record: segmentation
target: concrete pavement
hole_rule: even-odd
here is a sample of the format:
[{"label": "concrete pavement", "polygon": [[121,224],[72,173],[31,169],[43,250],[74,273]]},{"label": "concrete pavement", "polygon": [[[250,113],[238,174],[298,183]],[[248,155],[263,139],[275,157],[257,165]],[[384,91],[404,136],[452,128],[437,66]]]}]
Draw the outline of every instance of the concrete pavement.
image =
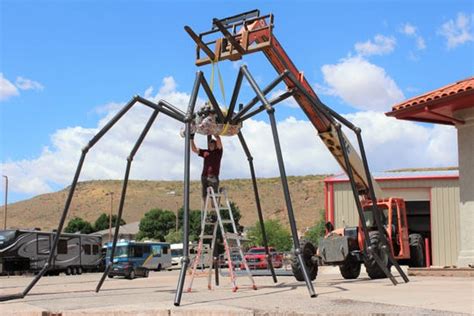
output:
[{"label": "concrete pavement", "polygon": [[[410,282],[406,284],[398,277],[400,284],[394,287],[389,280],[370,280],[364,273],[358,280],[343,280],[335,267],[320,267],[320,272],[314,285],[319,297],[310,298],[304,282],[296,282],[293,277],[285,276],[278,277],[278,283],[274,284],[271,277],[256,277],[258,290],[251,290],[249,279],[243,276],[238,279],[240,289],[233,294],[228,277],[220,277],[221,285],[211,291],[207,290],[207,279],[203,277],[196,278],[191,294],[184,291],[180,308],[173,306],[174,295],[179,271],[164,271],[150,273],[150,278],[130,280],[114,278],[106,280],[100,293],[93,292],[101,274],[85,274],[77,276],[44,277],[24,299],[0,303],[0,315],[178,315],[266,315],[379,314],[417,314],[421,315],[474,314],[474,278],[436,277],[410,277]],[[32,279],[32,277],[0,277],[0,294],[21,292]]]}]

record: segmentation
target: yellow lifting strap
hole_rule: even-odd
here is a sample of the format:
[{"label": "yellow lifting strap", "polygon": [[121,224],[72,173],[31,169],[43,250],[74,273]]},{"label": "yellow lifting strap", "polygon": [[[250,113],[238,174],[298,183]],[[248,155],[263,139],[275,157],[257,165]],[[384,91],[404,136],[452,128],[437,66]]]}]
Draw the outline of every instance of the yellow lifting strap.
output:
[{"label": "yellow lifting strap", "polygon": [[[211,63],[212,67],[211,73],[210,88],[212,93],[214,90],[215,73],[215,69],[217,69],[219,84],[223,99],[224,103],[225,104],[226,104],[225,91],[224,84],[220,70],[218,64],[218,60],[216,57],[216,60]],[[221,135],[225,134],[229,126],[229,122],[227,122],[224,127],[220,134]],[[227,111],[227,107],[225,106],[224,108],[226,113]]]}]

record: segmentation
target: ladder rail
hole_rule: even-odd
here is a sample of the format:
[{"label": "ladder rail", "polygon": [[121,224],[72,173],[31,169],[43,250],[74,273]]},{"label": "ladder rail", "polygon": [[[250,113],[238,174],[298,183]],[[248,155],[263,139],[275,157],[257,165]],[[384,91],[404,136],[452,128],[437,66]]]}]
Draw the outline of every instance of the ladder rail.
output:
[{"label": "ladder rail", "polygon": [[233,267],[232,260],[230,253],[229,246],[227,242],[227,238],[226,233],[224,226],[222,222],[222,217],[220,213],[220,199],[219,201],[219,205],[215,195],[212,187],[208,187],[208,189],[211,195],[211,197],[214,203],[215,210],[217,214],[217,218],[221,233],[223,240],[225,252],[227,258],[230,277],[233,288],[233,292],[237,290],[236,278]]},{"label": "ladder rail", "polygon": [[[241,255],[241,260],[243,264],[247,274],[254,288],[256,288],[256,286],[252,275],[249,268],[247,261],[243,252],[240,240],[240,238],[235,238],[236,242],[239,249],[240,257]],[[236,235],[240,235],[235,224],[235,222],[233,214],[227,194],[226,190],[224,188],[223,193],[229,212],[229,214],[233,230],[233,231]]]},{"label": "ladder rail", "polygon": [[[204,239],[212,239],[210,247],[211,260],[216,247],[217,231],[219,229],[222,237],[225,250],[225,256],[227,259],[227,263],[233,291],[237,291],[238,287],[236,282],[237,276],[234,270],[232,257],[230,249],[237,248],[242,259],[241,261],[244,266],[248,276],[252,284],[252,289],[257,290],[256,286],[243,252],[241,242],[241,237],[238,232],[226,190],[222,188],[218,194],[212,187],[208,187],[206,199],[204,204],[204,208],[201,213],[201,232],[199,236],[198,250],[193,262],[191,275],[188,292],[192,292],[192,286],[196,273],[197,266],[202,260],[202,255],[204,243]],[[208,289],[212,290],[212,263],[207,274],[208,284]],[[225,210],[229,211],[229,219],[223,220],[221,212]],[[206,227],[210,225],[214,228],[212,235],[206,235]],[[209,214],[213,214],[214,211],[217,219],[209,221],[208,218]],[[231,224],[231,233],[226,232],[225,224]],[[236,243],[231,246],[229,242],[231,240]],[[223,208],[221,202],[224,202]]]}]

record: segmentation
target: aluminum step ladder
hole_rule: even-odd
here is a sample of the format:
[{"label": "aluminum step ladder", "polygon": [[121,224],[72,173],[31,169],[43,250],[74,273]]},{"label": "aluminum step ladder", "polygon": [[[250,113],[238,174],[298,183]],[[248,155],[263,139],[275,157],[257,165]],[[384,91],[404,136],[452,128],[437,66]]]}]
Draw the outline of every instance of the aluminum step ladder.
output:
[{"label": "aluminum step ladder", "polygon": [[[187,291],[191,292],[194,279],[197,267],[202,264],[202,253],[204,241],[211,240],[210,252],[211,258],[214,253],[216,245],[217,230],[219,229],[221,233],[225,250],[225,256],[227,260],[227,264],[233,292],[238,290],[231,254],[231,250],[239,254],[243,265],[251,282],[253,290],[257,289],[256,285],[243,252],[241,244],[242,236],[238,233],[226,191],[222,187],[217,194],[212,187],[208,187],[205,204],[201,214],[201,231],[196,255],[193,261],[190,282]],[[209,264],[208,279],[208,289],[211,290],[212,268],[213,264]],[[212,228],[212,234],[206,234],[206,228]],[[230,223],[231,231],[227,233],[225,229]],[[224,219],[221,212],[227,212],[228,214]],[[216,272],[216,278],[218,277]]]}]

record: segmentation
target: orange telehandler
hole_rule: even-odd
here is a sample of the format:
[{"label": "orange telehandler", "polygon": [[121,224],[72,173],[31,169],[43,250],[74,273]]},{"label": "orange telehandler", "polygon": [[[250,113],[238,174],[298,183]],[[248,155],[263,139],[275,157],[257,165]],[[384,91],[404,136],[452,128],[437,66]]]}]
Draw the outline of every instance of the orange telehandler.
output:
[{"label": "orange telehandler", "polygon": [[[184,28],[197,45],[196,52],[196,65],[200,66],[224,60],[239,60],[244,55],[260,51],[265,55],[285,83],[289,92],[294,98],[316,129],[319,136],[348,176],[354,196],[360,221],[358,227],[348,227],[334,230],[331,223],[327,223],[328,234],[320,244],[318,251],[320,258],[326,264],[339,265],[342,275],[346,278],[357,278],[363,261],[371,278],[389,277],[394,285],[398,283],[389,270],[392,264],[406,283],[408,279],[396,260],[409,260],[419,266],[423,265],[423,247],[421,235],[408,236],[408,229],[404,199],[386,197],[370,174],[360,129],[321,102],[302,73],[296,67],[273,34],[273,22],[274,18],[272,14],[262,15],[258,9],[222,19],[213,19],[211,30],[197,34],[188,25]],[[310,293],[312,289],[308,283],[308,277],[312,280],[316,278],[318,257],[315,246],[307,242],[300,242],[296,235],[296,226],[292,219],[291,201],[287,192],[286,197],[295,250],[295,259],[293,263],[293,270],[296,278],[307,283]],[[342,131],[341,124],[353,131],[356,135],[359,147],[360,156],[350,143]],[[231,118],[236,123],[251,109],[247,105]],[[271,84],[261,92],[266,95],[276,84]],[[296,260],[301,253],[303,260]]]}]

